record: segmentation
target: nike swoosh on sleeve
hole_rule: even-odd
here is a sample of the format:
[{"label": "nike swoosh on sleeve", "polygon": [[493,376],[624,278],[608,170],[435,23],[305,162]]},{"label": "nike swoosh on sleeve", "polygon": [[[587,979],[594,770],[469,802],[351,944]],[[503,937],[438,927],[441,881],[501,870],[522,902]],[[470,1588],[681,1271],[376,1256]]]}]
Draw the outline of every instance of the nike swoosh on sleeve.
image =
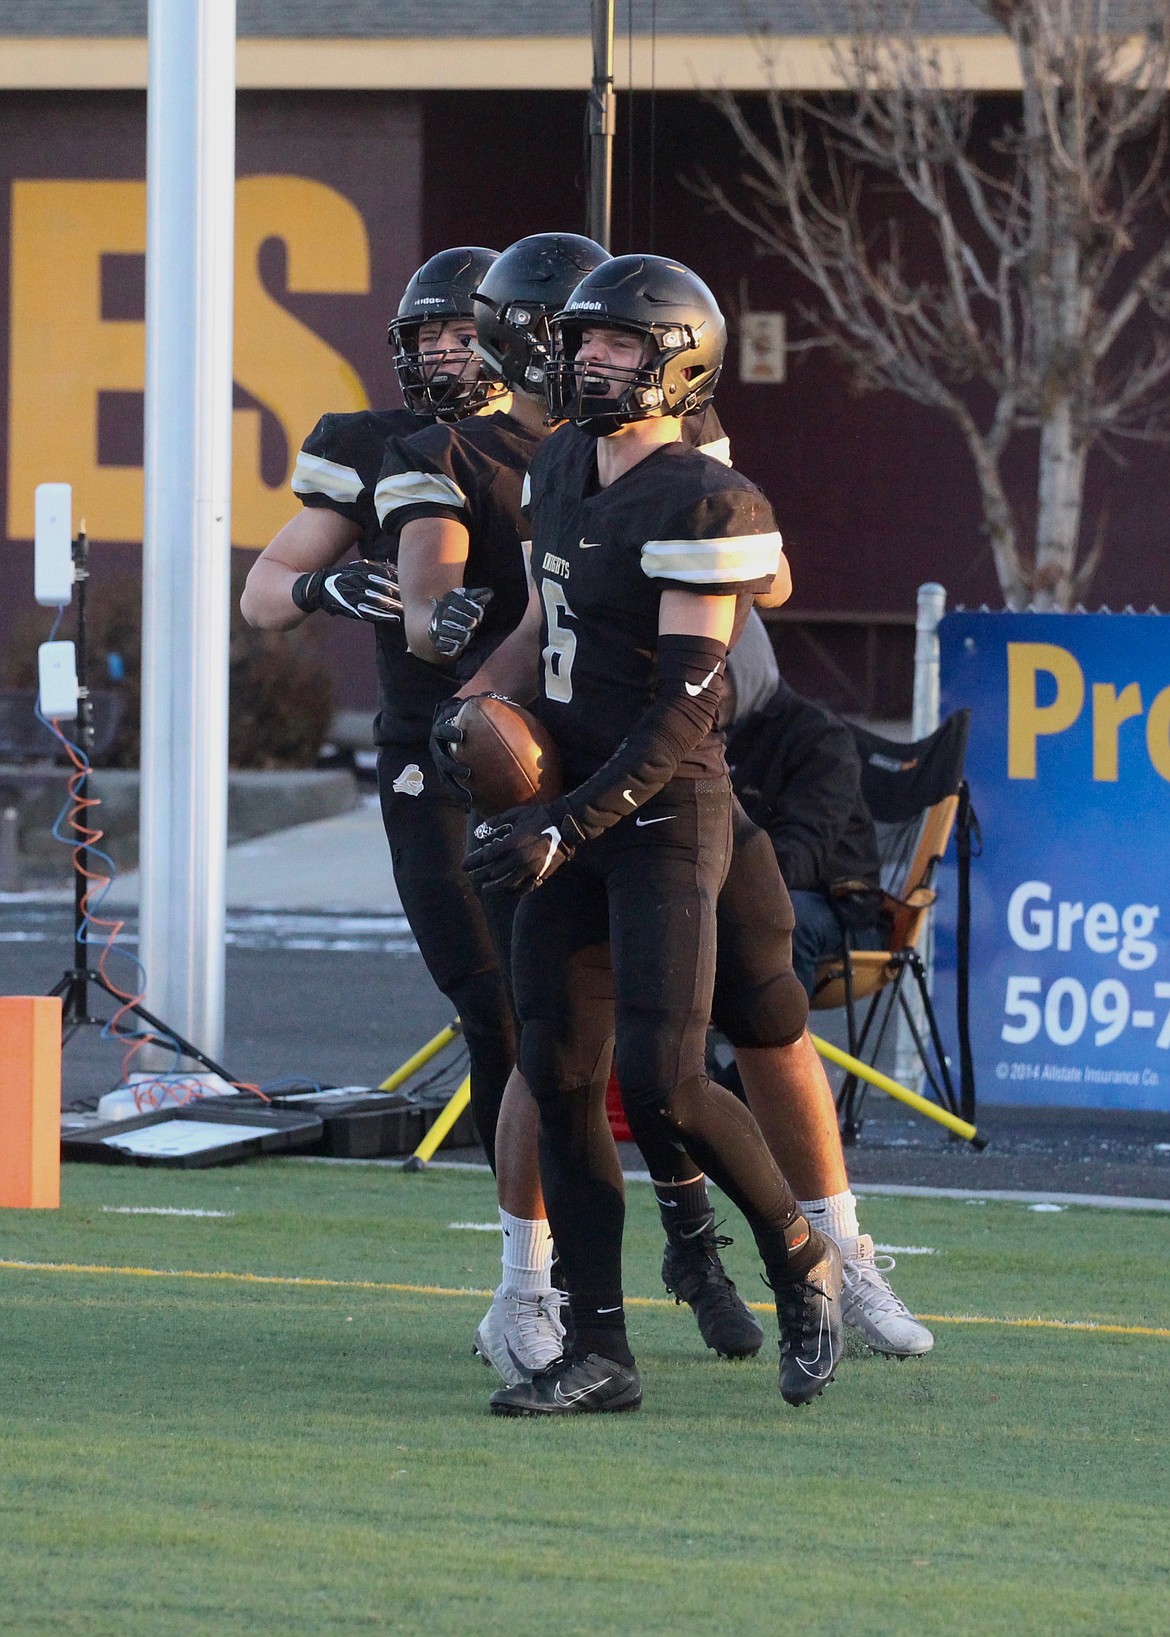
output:
[{"label": "nike swoosh on sleeve", "polygon": [[700,684],[696,685],[685,681],[685,687],[689,695],[696,698],[709,686],[720,668],[718,663]]}]

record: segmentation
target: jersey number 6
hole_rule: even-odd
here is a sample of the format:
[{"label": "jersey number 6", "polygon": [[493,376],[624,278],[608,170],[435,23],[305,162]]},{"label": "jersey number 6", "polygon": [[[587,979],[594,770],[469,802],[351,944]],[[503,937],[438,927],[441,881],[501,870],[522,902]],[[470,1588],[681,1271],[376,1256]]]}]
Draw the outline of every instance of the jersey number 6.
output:
[{"label": "jersey number 6", "polygon": [[567,704],[572,698],[572,669],[577,643],[576,633],[561,623],[561,616],[574,617],[560,584],[545,577],[541,583],[541,593],[547,622],[548,640],[543,652],[545,693],[548,700]]}]

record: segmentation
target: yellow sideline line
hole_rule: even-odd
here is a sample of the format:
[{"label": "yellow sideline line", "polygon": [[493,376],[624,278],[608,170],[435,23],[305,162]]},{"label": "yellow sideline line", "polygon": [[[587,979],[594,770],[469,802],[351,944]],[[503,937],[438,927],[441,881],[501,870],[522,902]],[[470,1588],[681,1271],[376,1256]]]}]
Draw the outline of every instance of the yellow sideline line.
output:
[{"label": "yellow sideline line", "polygon": [[[110,1265],[36,1262],[0,1258],[0,1269],[9,1270],[172,1279],[383,1292],[452,1297],[489,1297],[494,1293],[489,1289],[261,1274],[221,1271],[173,1270]],[[923,1314],[919,1315],[926,1322],[959,1325],[992,1325],[1004,1327],[1082,1331],[1170,1339],[1170,1329],[1057,1319],[1032,1319],[971,1315]],[[625,1305],[632,1307],[675,1307],[672,1298],[625,1297]],[[770,1313],[773,1304],[753,1301],[747,1305],[756,1311]]]}]

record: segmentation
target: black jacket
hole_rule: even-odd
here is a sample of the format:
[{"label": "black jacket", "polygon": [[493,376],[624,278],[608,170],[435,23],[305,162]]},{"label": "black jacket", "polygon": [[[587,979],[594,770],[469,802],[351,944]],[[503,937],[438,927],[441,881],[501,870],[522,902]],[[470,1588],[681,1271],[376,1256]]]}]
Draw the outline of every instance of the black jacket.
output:
[{"label": "black jacket", "polygon": [[[751,819],[769,834],[788,889],[829,893],[836,883],[861,880],[876,888],[879,884],[879,858],[873,821],[861,795],[861,760],[851,731],[838,717],[794,692],[783,680],[766,705],[733,731],[727,752],[734,788]],[[877,917],[876,899],[870,912]]]}]

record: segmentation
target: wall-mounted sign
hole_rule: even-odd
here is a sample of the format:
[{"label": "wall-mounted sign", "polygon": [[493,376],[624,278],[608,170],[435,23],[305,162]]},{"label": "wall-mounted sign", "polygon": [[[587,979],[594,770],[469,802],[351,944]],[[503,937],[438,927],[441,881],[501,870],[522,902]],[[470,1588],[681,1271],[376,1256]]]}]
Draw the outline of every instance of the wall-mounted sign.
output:
[{"label": "wall-mounted sign", "polygon": [[745,383],[783,383],[786,378],[786,357],[787,351],[785,315],[781,312],[743,312],[739,320],[740,345],[739,362],[740,380]]},{"label": "wall-mounted sign", "polygon": [[[983,835],[983,852],[972,864],[971,1029],[978,1093],[981,1101],[1170,1110],[1170,618],[1161,615],[955,613],[940,625],[942,712],[972,708],[967,774]],[[941,874],[935,994],[941,1022],[948,1028],[954,1016],[955,871],[950,859]]]},{"label": "wall-mounted sign", "polygon": [[[117,421],[132,422],[128,401],[141,405],[145,371],[145,325],[118,309],[119,285],[140,276],[146,236],[146,187],[139,181],[32,179],[12,184],[9,469],[7,531],[9,538],[31,538],[35,485],[64,476],[74,485],[79,515],[87,515],[98,538],[135,540],[142,535],[141,407],[137,442]],[[261,250],[274,240],[284,249],[290,287],[299,292],[365,294],[370,286],[367,228],[353,202],[322,182],[290,175],[266,175],[238,180],[235,229],[235,380],[253,404],[234,409],[232,539],[238,545],[262,547],[295,510],[287,483],[297,449],[324,407],[355,411],[369,404],[363,384],[352,364],[272,296],[261,273]],[[284,436],[284,469],[275,485],[261,475],[261,403]]]}]

